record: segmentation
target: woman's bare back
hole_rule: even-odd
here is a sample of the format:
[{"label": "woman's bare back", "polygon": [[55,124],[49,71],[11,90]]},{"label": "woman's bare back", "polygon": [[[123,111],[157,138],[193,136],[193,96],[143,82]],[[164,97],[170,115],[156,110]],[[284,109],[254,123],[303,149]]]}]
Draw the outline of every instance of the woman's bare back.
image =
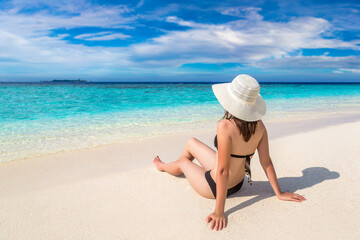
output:
[{"label": "woman's bare back", "polygon": [[[240,133],[240,131],[233,120],[225,120],[220,121],[227,121],[232,123],[229,126],[229,133],[231,140],[231,154],[240,155],[249,155],[255,152],[258,146],[263,134],[265,127],[261,120],[258,121],[257,127],[254,136],[253,134],[247,143],[245,141]],[[245,158],[236,158],[230,156],[229,177],[228,184],[227,188],[230,188],[236,185],[244,179],[245,173]],[[216,152],[216,160],[214,168],[209,172],[216,183],[216,175],[218,163],[218,156]]]}]

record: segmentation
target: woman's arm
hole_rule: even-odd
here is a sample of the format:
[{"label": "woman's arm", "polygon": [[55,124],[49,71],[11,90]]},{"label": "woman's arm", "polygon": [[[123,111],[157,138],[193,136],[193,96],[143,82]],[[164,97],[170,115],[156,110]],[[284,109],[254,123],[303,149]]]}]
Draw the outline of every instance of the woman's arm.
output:
[{"label": "woman's arm", "polygon": [[221,230],[226,227],[224,214],[225,202],[227,193],[227,189],[229,174],[229,160],[231,152],[231,140],[229,135],[228,124],[230,124],[226,121],[220,121],[217,128],[218,150],[218,164],[216,176],[216,204],[214,213],[210,214],[207,218],[207,222],[211,221],[211,229]]},{"label": "woman's arm", "polygon": [[300,202],[306,199],[300,195],[286,192],[282,193],[280,189],[275,170],[269,154],[268,134],[266,129],[264,125],[264,132],[261,140],[258,146],[258,151],[261,165],[272,187],[274,192],[278,198],[278,199],[283,200],[295,201]]}]

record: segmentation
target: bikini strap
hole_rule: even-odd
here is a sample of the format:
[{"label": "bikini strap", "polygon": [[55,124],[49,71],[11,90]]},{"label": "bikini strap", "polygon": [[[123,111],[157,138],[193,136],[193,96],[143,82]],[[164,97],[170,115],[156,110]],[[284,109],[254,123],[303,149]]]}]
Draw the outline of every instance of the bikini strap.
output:
[{"label": "bikini strap", "polygon": [[254,153],[247,155],[239,155],[231,154],[232,157],[241,158],[246,158],[245,165],[245,172],[247,176],[248,180],[248,182],[252,185],[251,175],[250,164],[250,158],[255,152]]},{"label": "bikini strap", "polygon": [[246,156],[245,167],[245,172],[247,176],[248,180],[248,184],[249,182],[251,186],[252,184],[251,176],[250,163],[250,156],[251,156],[255,153],[248,155]]},{"label": "bikini strap", "polygon": [[255,151],[254,153],[247,155],[239,155],[231,154],[232,157],[241,158],[247,158],[253,155],[254,155]]}]

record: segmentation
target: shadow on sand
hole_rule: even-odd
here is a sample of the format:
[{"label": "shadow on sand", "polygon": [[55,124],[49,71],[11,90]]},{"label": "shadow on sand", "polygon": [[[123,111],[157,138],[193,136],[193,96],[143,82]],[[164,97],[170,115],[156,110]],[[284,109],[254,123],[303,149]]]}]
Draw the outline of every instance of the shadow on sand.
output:
[{"label": "shadow on sand", "polygon": [[[324,181],[339,178],[340,174],[338,172],[330,171],[326,168],[322,167],[313,167],[302,170],[303,176],[297,177],[288,177],[278,178],[279,184],[282,192],[294,192],[311,187]],[[227,217],[228,216],[233,213],[244,208],[264,199],[274,196],[274,193],[269,182],[267,181],[253,181],[253,185],[249,185],[245,178],[244,184],[241,190],[230,196],[227,198],[234,198],[244,196],[255,196],[248,200],[243,202],[236,206],[224,212]]]}]

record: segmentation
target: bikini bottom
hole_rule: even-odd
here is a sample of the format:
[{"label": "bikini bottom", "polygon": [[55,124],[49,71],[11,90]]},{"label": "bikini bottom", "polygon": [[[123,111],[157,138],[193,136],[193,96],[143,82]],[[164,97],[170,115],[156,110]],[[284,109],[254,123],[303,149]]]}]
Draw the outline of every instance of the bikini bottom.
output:
[{"label": "bikini bottom", "polygon": [[[216,184],[212,178],[210,174],[210,170],[205,172],[205,177],[208,183],[215,198],[216,198]],[[227,191],[227,196],[228,196],[238,191],[242,187],[244,180],[244,178],[240,183],[231,188],[230,187]]]}]

